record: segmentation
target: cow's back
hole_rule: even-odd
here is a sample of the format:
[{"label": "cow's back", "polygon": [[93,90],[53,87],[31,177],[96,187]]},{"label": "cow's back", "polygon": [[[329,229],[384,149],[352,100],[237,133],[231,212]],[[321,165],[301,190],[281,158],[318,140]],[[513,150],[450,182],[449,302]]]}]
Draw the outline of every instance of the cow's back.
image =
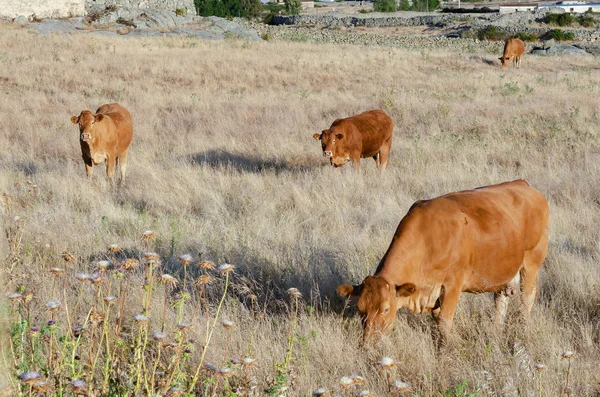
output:
[{"label": "cow's back", "polygon": [[[392,119],[384,112],[380,110],[372,110],[341,120],[342,124],[350,124],[355,127],[360,136],[362,143],[362,150],[364,157],[370,157],[377,153],[383,142],[391,140],[394,126]],[[346,128],[351,128],[347,126]]]},{"label": "cow's back", "polygon": [[133,125],[130,113],[127,109],[117,103],[112,103],[103,105],[97,109],[96,113],[101,114],[109,118],[114,126],[114,132],[117,142],[117,152],[121,153],[126,150],[131,142],[133,134]]},{"label": "cow's back", "polygon": [[521,56],[525,51],[525,47],[524,42],[520,39],[516,38],[514,39],[510,39],[505,42],[504,51],[504,57]]},{"label": "cow's back", "polygon": [[423,281],[418,279],[426,274],[432,283],[441,282],[451,273],[465,275],[465,290],[487,289],[508,282],[520,268],[525,251],[534,248],[547,232],[549,215],[548,203],[542,194],[521,180],[486,187],[452,193],[429,200],[416,202],[402,220],[378,271],[393,271],[405,279],[413,279],[416,284]]}]

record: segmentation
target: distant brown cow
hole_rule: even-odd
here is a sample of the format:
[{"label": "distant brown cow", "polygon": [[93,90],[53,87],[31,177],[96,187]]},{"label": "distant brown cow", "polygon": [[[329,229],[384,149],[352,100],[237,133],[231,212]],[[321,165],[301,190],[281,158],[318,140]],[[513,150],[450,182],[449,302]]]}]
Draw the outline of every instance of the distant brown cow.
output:
[{"label": "distant brown cow", "polygon": [[525,52],[525,43],[520,39],[516,38],[514,39],[510,39],[506,41],[504,48],[503,57],[499,58],[504,68],[508,67],[511,58],[513,58],[513,62],[517,68],[520,68],[523,53]]},{"label": "distant brown cow", "polygon": [[466,191],[452,193],[429,200],[417,201],[400,222],[390,245],[373,276],[368,276],[359,286],[340,285],[336,291],[342,296],[357,299],[358,308],[363,316],[363,341],[392,329],[397,310],[405,306],[413,313],[433,312],[444,337],[450,329],[461,292],[479,293],[484,292],[495,292],[496,323],[502,323],[506,313],[509,295],[516,293],[520,282],[525,312],[529,313],[535,300],[538,283],[538,272],[546,255],[548,239],[549,208],[545,197],[525,181],[518,180]]},{"label": "distant brown cow", "polygon": [[335,167],[339,167],[352,160],[354,168],[359,168],[361,158],[373,157],[379,169],[384,170],[388,163],[388,158],[392,142],[392,137],[394,125],[392,120],[383,110],[371,110],[351,117],[335,120],[329,129],[323,130],[321,134],[313,134],[314,139],[321,141],[324,156],[330,159],[330,163]]},{"label": "distant brown cow", "polygon": [[112,183],[114,176],[114,172],[116,164],[120,165],[121,184],[125,178],[128,150],[133,134],[132,120],[129,112],[117,103],[103,105],[97,109],[95,114],[88,110],[82,111],[80,115],[71,117],[72,122],[79,125],[82,156],[85,164],[87,177],[91,178],[93,170],[93,165],[97,165],[106,160],[106,170],[108,178]]}]

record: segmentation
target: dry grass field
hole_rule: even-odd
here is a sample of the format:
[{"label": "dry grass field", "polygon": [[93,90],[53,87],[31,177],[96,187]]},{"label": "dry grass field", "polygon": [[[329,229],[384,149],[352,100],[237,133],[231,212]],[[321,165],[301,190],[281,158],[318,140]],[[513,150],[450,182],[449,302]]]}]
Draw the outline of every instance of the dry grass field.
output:
[{"label": "dry grass field", "polygon": [[[248,395],[272,395],[307,396],[320,386],[345,397],[367,389],[377,396],[389,395],[388,378],[376,363],[386,355],[398,361],[388,377],[410,383],[412,396],[560,396],[569,375],[569,396],[600,396],[600,69],[597,58],[536,58],[525,55],[522,69],[500,69],[496,54],[469,54],[297,43],[113,38],[89,35],[39,37],[21,30],[0,29],[0,189],[2,193],[2,292],[9,298],[2,298],[2,365],[7,366],[6,395]],[[454,339],[437,353],[431,338],[433,322],[430,316],[399,312],[394,332],[372,348],[360,347],[361,326],[353,308],[334,295],[337,284],[359,281],[373,273],[403,215],[415,200],[523,177],[546,195],[551,207],[550,247],[540,275],[541,289],[528,324],[519,316],[519,299],[512,299],[507,327],[496,331],[492,324],[492,296],[463,294],[455,318]],[[333,120],[373,108],[384,108],[396,123],[389,170],[379,175],[372,160],[363,160],[360,171],[330,168],[311,134],[328,127]],[[72,115],[116,100],[131,111],[135,125],[125,186],[109,186],[102,166],[97,167],[92,182],[87,182]],[[118,269],[128,257],[143,262],[138,270],[105,270],[91,282],[76,280],[77,273],[93,273],[109,261]],[[200,260],[236,266],[233,273],[221,273],[196,266]],[[30,385],[16,379],[25,371],[38,371],[44,384]],[[341,387],[340,378],[354,374],[364,376],[366,384]],[[194,261],[185,267],[177,257],[189,253]],[[210,284],[193,283],[204,273],[212,276]],[[304,295],[301,299],[285,294],[293,286]],[[144,260],[144,252],[157,252],[162,266],[156,259]],[[245,357],[256,359],[254,367],[238,363]],[[205,363],[233,371],[210,372]],[[106,252],[109,244],[119,244],[120,252]],[[73,254],[75,262],[64,261],[62,252]],[[561,358],[564,351],[576,352],[571,360]],[[235,323],[229,330],[221,325],[222,319]],[[153,238],[143,239],[145,229],[154,231]],[[545,372],[533,369],[538,362],[546,365]],[[120,320],[120,339],[113,335]],[[139,317],[145,306],[147,321]]]}]

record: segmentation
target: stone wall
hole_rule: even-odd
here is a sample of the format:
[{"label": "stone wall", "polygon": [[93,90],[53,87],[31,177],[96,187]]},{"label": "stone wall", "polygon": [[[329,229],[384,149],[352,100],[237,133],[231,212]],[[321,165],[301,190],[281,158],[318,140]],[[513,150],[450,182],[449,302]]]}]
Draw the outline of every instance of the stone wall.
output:
[{"label": "stone wall", "polygon": [[81,16],[85,14],[85,0],[0,0],[0,17],[16,18],[18,16],[23,16],[27,18],[60,18],[77,16]]},{"label": "stone wall", "polygon": [[110,6],[118,6],[130,8],[139,8],[143,9],[145,8],[166,10],[170,11],[174,11],[177,9],[185,9],[188,14],[195,14],[194,0],[84,0],[86,12],[100,8],[104,8]]}]

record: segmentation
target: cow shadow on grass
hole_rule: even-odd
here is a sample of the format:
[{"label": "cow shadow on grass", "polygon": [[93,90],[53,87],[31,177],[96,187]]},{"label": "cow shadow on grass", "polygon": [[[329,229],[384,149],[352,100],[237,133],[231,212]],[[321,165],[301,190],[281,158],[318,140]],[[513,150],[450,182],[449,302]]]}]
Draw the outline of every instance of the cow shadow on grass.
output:
[{"label": "cow shadow on grass", "polygon": [[469,57],[469,59],[475,61],[480,62],[489,66],[498,66],[500,65],[496,58],[492,59],[487,58],[479,55],[473,55]]},{"label": "cow shadow on grass", "polygon": [[301,155],[288,158],[266,158],[253,154],[246,154],[234,153],[223,150],[211,150],[203,152],[197,153],[191,156],[191,161],[192,165],[210,167],[216,169],[232,169],[241,172],[256,173],[273,172],[277,174],[287,172],[305,172],[317,168],[325,166],[322,162],[319,162],[317,156]]}]

